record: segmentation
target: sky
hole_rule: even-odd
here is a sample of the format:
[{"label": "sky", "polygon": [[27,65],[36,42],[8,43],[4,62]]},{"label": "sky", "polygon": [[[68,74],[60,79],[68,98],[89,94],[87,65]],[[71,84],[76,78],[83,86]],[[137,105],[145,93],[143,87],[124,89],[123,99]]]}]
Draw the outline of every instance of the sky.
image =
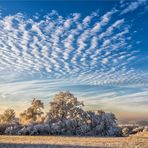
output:
[{"label": "sky", "polygon": [[127,119],[148,119],[148,30],[148,0],[134,0],[136,1],[117,0],[77,1],[79,0],[72,1],[68,0],[64,1],[52,1],[48,0],[40,1],[24,1],[0,0],[0,113],[9,108],[14,108],[17,114],[23,111],[30,103],[33,98],[41,99],[45,105],[45,110],[48,110],[49,104],[54,95],[62,91],[69,91],[75,95],[80,100],[84,101],[85,109],[89,109],[94,110],[101,109],[106,111],[115,113],[118,118]]}]

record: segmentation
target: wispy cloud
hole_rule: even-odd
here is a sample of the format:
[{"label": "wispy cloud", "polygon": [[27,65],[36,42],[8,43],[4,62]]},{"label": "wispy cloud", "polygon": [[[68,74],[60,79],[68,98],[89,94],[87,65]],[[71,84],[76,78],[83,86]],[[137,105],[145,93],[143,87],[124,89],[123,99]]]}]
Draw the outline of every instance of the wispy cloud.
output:
[{"label": "wispy cloud", "polygon": [[116,87],[113,89],[106,89],[106,92],[99,92],[99,94],[94,92],[93,93],[97,95],[89,96],[85,101],[87,105],[87,107],[92,107],[99,108],[97,107],[107,110],[111,110],[115,112],[126,112],[126,111],[130,112],[134,112],[147,113],[147,109],[148,105],[147,105],[148,103],[146,99],[148,95],[147,87],[146,89],[145,87],[140,89],[138,88],[140,87],[134,88],[128,87],[130,88],[122,87]]},{"label": "wispy cloud", "polygon": [[136,1],[130,2],[129,1],[128,6],[127,5],[125,9],[122,9],[124,10],[120,13],[122,14],[126,14],[126,13],[134,11],[139,8],[139,7],[147,4],[147,0],[138,0]]}]

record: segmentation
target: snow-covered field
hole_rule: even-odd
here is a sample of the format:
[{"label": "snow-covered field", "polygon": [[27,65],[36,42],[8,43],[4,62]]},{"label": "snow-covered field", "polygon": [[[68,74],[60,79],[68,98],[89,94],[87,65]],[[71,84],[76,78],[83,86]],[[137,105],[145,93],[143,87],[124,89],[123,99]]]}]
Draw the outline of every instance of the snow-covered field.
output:
[{"label": "snow-covered field", "polygon": [[148,132],[144,132],[146,133],[140,133],[136,135],[128,137],[109,138],[93,137],[74,137],[54,136],[0,136],[0,148],[57,148],[100,148],[98,147],[103,148],[103,147],[110,148],[148,148]]}]

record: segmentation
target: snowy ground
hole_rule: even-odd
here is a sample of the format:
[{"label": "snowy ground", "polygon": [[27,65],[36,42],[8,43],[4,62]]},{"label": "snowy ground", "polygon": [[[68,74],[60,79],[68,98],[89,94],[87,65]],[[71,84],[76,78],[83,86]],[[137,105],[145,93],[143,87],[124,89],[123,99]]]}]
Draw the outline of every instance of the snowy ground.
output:
[{"label": "snowy ground", "polygon": [[73,137],[55,136],[0,136],[0,148],[100,148],[125,148],[148,148],[148,132],[146,133],[142,133],[137,135],[124,138],[108,138],[88,137]]}]

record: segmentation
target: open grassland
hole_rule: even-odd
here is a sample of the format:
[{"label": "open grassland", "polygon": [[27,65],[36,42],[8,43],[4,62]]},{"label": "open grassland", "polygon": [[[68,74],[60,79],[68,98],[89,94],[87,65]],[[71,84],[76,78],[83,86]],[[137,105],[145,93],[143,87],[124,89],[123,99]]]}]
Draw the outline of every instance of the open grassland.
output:
[{"label": "open grassland", "polygon": [[136,135],[128,137],[109,138],[95,137],[74,137],[56,136],[0,136],[0,148],[57,148],[100,148],[98,147],[103,148],[148,148],[148,132],[144,132],[146,133],[140,133]]}]

